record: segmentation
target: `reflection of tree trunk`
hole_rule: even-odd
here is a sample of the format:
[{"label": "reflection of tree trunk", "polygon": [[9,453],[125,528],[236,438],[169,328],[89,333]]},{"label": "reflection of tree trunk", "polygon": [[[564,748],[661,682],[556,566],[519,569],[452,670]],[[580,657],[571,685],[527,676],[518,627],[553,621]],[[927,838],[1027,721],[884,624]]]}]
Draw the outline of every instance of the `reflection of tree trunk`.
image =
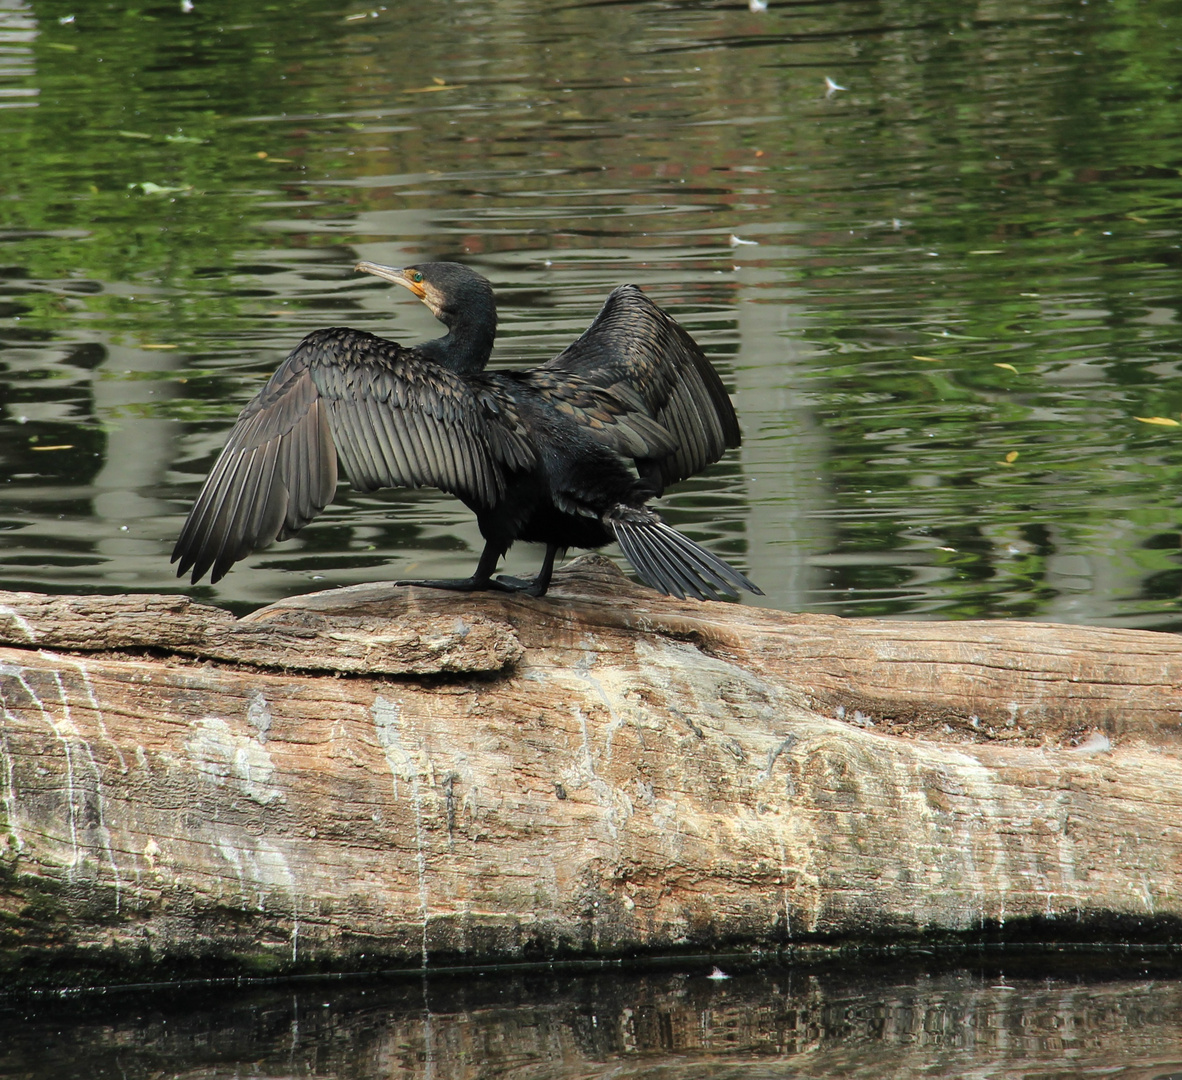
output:
[{"label": "reflection of tree trunk", "polygon": [[1180,914],[1182,641],[1146,632],[1015,623],[883,623],[666,600],[625,580],[606,561],[588,557],[563,573],[546,599],[368,586],[293,599],[240,621],[177,596],[53,597],[6,593],[0,614],[5,712],[0,729],[0,901],[6,946],[89,946],[97,960],[134,947],[188,962],[211,955],[275,969],[297,963],[443,960],[791,941],[819,933],[851,939],[1040,919],[1043,934],[1101,933],[1115,921],[1137,934],[1160,931],[1144,920]]},{"label": "reflection of tree trunk", "polygon": [[[176,456],[181,427],[170,419],[140,414],[143,406],[157,406],[178,393],[176,384],[164,378],[101,377],[122,373],[162,374],[176,370],[179,356],[170,350],[148,351],[108,345],[109,358],[93,381],[94,411],[106,429],[106,452],[103,465],[93,482],[93,516],[103,523],[98,530],[101,538],[95,542],[95,523],[89,520],[80,521],[80,529],[106,562],[101,575],[107,580],[128,588],[147,578],[159,580],[155,564],[160,555],[160,544],[154,523],[148,536],[143,536],[142,522],[156,522],[172,510],[156,493]],[[145,575],[145,560],[153,570]]]},{"label": "reflection of tree trunk", "polygon": [[[776,581],[776,604],[790,608],[806,607],[813,592],[824,588],[824,572],[809,561],[810,556],[834,550],[833,517],[825,513],[832,501],[828,437],[815,418],[813,405],[799,389],[814,361],[806,332],[811,328],[798,291],[783,283],[783,272],[745,266],[740,273],[741,289],[734,310],[743,352],[735,366],[735,404],[743,426],[744,444],[740,452],[746,481],[746,506],[757,505],[757,511],[746,513],[746,568],[754,581]],[[775,362],[766,361],[771,349]]]}]

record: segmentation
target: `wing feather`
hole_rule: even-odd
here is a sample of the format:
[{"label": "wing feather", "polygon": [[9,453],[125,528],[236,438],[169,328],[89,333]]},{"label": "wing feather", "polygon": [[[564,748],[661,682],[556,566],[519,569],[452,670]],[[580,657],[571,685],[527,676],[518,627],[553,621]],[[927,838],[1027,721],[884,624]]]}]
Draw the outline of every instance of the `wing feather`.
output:
[{"label": "wing feather", "polygon": [[695,341],[676,321],[631,284],[614,289],[586,333],[542,368],[576,374],[593,384],[613,392],[622,403],[641,401],[648,415],[670,433],[675,449],[637,459],[642,472],[652,471],[663,487],[694,474],[720,458],[726,449],[740,445],[741,435],[732,403],[717,373]]},{"label": "wing feather", "polygon": [[181,576],[191,570],[194,583],[210,570],[214,583],[238,560],[276,539],[287,539],[319,514],[336,493],[338,459],[360,492],[387,486],[435,486],[456,495],[475,508],[490,508],[505,491],[505,473],[534,465],[533,454],[510,403],[494,402],[495,388],[463,378],[394,343],[360,331],[331,328],[310,334],[288,357],[257,396],[243,410],[183,526],[172,556]]},{"label": "wing feather", "polygon": [[344,468],[354,488],[362,492],[372,491],[376,485],[372,480],[372,469],[368,468],[363,449],[358,444],[360,440],[353,421],[352,410],[334,401],[328,405],[329,424],[338,452],[340,463]]},{"label": "wing feather", "polygon": [[645,459],[668,456],[678,449],[671,431],[647,414],[644,409],[627,403],[611,389],[598,386],[578,373],[543,366],[516,376],[563,417],[575,423],[602,445],[634,459]]},{"label": "wing feather", "polygon": [[375,440],[381,455],[381,461],[386,475],[411,475],[412,471],[409,459],[403,448],[396,423],[387,423],[382,414],[383,404],[371,399],[367,403],[367,413],[366,420],[375,436]]},{"label": "wing feather", "polygon": [[[240,559],[249,553],[250,537],[260,535],[270,529],[277,530],[282,523],[282,514],[277,512],[280,504],[276,496],[279,492],[274,483],[274,473],[279,464],[280,448],[277,442],[269,442],[264,449],[263,467],[260,471],[254,495],[248,506],[248,515],[235,559]],[[307,485],[307,476],[299,476],[294,486],[301,487]]]},{"label": "wing feather", "polygon": [[401,424],[391,423],[385,427],[390,438],[396,462],[401,474],[411,478],[418,477],[413,464],[416,458],[415,452],[409,434]]},{"label": "wing feather", "polygon": [[[411,452],[411,465],[412,475],[406,479],[411,486],[423,485],[425,476],[438,471],[432,459],[418,423],[418,418],[412,412],[409,423],[402,424],[401,429],[407,438]],[[407,414],[409,403],[401,408],[403,415]]]}]

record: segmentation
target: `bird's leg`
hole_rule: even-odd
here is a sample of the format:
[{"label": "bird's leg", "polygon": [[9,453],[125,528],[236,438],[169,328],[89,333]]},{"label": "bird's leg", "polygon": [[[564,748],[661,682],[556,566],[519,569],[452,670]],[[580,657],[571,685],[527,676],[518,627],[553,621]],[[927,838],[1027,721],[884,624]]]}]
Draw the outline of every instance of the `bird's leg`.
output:
[{"label": "bird's leg", "polygon": [[487,540],[476,569],[472,576],[466,579],[410,579],[393,582],[397,586],[417,586],[462,592],[488,590],[505,591],[518,591],[512,587],[492,578],[492,574],[503,553],[503,549]]},{"label": "bird's leg", "polygon": [[548,544],[542,566],[534,579],[530,580],[501,575],[496,580],[501,586],[509,590],[522,592],[539,597],[545,594],[551,582],[555,557],[558,550],[558,545]]}]

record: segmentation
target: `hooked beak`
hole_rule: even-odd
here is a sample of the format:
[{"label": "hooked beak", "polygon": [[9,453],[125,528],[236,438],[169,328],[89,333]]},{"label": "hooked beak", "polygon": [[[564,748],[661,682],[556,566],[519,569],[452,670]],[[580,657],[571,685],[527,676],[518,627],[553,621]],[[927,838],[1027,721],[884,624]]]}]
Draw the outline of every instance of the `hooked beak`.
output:
[{"label": "hooked beak", "polygon": [[367,273],[407,288],[414,295],[421,300],[425,300],[425,288],[422,282],[417,283],[412,281],[404,269],[366,261],[361,261],[355,265],[355,271]]}]

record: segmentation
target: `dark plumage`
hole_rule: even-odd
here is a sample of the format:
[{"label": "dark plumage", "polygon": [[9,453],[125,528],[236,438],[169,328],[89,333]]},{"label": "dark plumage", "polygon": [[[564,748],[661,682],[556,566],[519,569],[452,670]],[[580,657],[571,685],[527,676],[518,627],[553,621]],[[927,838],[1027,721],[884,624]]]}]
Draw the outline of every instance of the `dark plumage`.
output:
[{"label": "dark plumage", "polygon": [[[558,356],[534,370],[484,372],[495,337],[496,309],[490,282],[470,269],[453,263],[428,263],[401,269],[363,262],[356,268],[408,288],[449,328],[443,337],[409,348],[356,329],[330,328],[307,335],[242,412],[182,529],[171,558],[195,583],[209,570],[215,583],[235,562],[276,539],[287,539],[314,518],[335,495],[339,459],[355,488],[364,492],[387,486],[433,486],[456,495],[475,512],[486,545],[471,579],[404,583],[458,589],[495,588],[545,594],[558,550],[599,547],[616,539],[643,582],[662,592],[705,599],[737,595],[736,588],[760,592],[743,574],[664,523],[646,503],[670,485],[703,469],[741,441],[734,410],[717,374],[688,333],[633,285],[615,288],[589,329]],[[545,543],[546,557],[534,581],[492,576],[498,562],[515,540]]]}]

